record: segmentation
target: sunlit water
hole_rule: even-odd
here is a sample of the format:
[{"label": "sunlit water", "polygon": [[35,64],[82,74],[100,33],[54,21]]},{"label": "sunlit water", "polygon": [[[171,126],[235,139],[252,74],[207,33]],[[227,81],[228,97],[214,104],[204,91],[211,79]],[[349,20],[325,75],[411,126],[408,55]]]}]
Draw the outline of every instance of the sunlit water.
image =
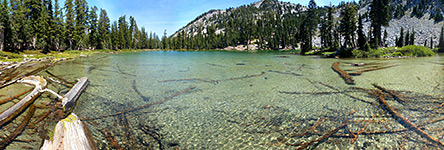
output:
[{"label": "sunlit water", "polygon": [[[103,129],[111,132],[123,147],[132,149],[150,146],[157,149],[159,144],[143,131],[143,126],[149,126],[156,129],[156,133],[163,134],[162,145],[168,149],[294,149],[299,147],[290,145],[317,139],[339,126],[347,120],[355,120],[326,140],[314,143],[311,147],[323,149],[354,149],[363,148],[372,149],[426,146],[433,147],[429,142],[412,131],[386,134],[360,135],[354,143],[350,137],[344,136],[350,134],[349,130],[356,132],[363,128],[366,123],[359,120],[383,120],[379,123],[369,121],[366,131],[392,130],[405,128],[392,119],[380,106],[376,98],[363,91],[349,89],[355,87],[373,89],[372,82],[391,90],[397,90],[412,97],[407,99],[412,101],[417,98],[426,101],[439,101],[434,104],[417,105],[413,103],[401,104],[393,100],[388,100],[389,104],[416,124],[441,117],[440,102],[443,92],[443,57],[395,59],[352,59],[348,60],[324,59],[314,56],[285,55],[285,53],[200,52],[169,52],[147,52],[112,54],[101,54],[62,63],[49,69],[53,73],[72,80],[85,76],[89,78],[90,84],[80,98],[74,111],[80,118],[92,118],[129,110],[136,107],[160,101],[174,94],[191,87],[196,87],[163,103],[121,115],[98,119],[87,123],[97,143],[99,148],[109,147],[108,142],[102,133]],[[349,63],[377,63],[381,66],[397,65],[391,68],[367,72],[354,77],[356,85],[346,85],[344,80],[330,68],[333,62],[341,62],[340,68],[345,69],[358,69]],[[426,126],[425,132],[444,142],[443,134],[439,129],[444,123],[439,122]],[[432,111],[413,111],[415,106],[419,107],[430,106]],[[334,92],[312,94],[314,92]],[[348,114],[356,110],[356,114]],[[387,117],[374,117],[383,115]],[[291,94],[285,92],[297,92]]]}]

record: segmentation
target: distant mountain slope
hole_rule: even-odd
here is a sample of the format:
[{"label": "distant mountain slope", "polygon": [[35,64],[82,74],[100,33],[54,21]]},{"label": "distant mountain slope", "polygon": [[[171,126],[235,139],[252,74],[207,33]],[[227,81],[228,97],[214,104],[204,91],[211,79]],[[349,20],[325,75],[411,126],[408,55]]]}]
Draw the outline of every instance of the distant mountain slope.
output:
[{"label": "distant mountain slope", "polygon": [[[230,8],[223,10],[211,10],[199,16],[171,36],[170,45],[175,46],[171,48],[200,49],[238,49],[242,50],[251,49],[291,49],[298,48],[300,43],[300,35],[302,32],[301,24],[305,21],[303,16],[306,15],[308,8],[299,4],[295,4],[273,0],[262,0],[257,2],[235,8]],[[423,45],[426,40],[430,41],[430,36],[433,40],[436,46],[440,30],[443,25],[442,18],[444,7],[444,0],[391,0],[390,5],[390,10],[392,13],[392,19],[388,27],[382,29],[387,31],[386,45],[390,46],[394,46],[396,37],[399,36],[401,27],[410,31],[415,30],[415,45]],[[355,4],[359,14],[366,16],[364,20],[364,30],[369,30],[370,24],[368,17],[371,0],[362,0]],[[334,16],[337,25],[340,19],[339,12],[346,3],[342,2],[337,6],[333,6]],[[321,46],[319,28],[312,42],[314,46],[320,47]],[[327,14],[328,7],[319,7],[317,11],[320,18],[324,18]]]}]

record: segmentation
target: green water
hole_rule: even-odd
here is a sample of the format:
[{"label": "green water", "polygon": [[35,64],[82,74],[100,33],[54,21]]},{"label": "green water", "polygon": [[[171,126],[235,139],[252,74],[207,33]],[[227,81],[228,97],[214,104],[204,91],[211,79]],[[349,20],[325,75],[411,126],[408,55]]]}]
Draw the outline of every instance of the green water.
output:
[{"label": "green water", "polygon": [[[401,124],[394,120],[381,108],[377,98],[362,90],[350,89],[354,87],[376,89],[370,84],[375,83],[404,95],[408,103],[401,104],[392,99],[387,100],[396,110],[416,124],[439,118],[444,111],[439,107],[443,92],[443,57],[395,59],[352,59],[348,60],[324,59],[313,56],[286,55],[281,53],[200,52],[149,52],[112,54],[101,54],[62,63],[49,69],[53,73],[72,80],[85,76],[89,78],[91,84],[80,98],[74,111],[81,119],[107,115],[163,100],[167,97],[190,87],[196,87],[163,103],[122,115],[98,119],[88,123],[99,148],[109,147],[108,142],[100,131],[105,129],[111,132],[123,147],[131,149],[150,147],[157,149],[159,144],[141,129],[144,125],[152,127],[156,133],[162,134],[162,144],[168,149],[294,149],[299,147],[290,145],[317,139],[348,120],[347,128],[342,128],[331,137],[321,142],[315,142],[310,148],[327,149],[360,149],[394,148],[434,147],[429,142],[412,131],[383,134],[359,135],[356,142],[352,143],[352,138],[345,136],[350,134],[349,130],[357,132],[366,124],[365,120],[382,120],[370,122],[366,127],[365,131],[395,130],[405,128]],[[367,72],[354,77],[356,85],[346,85],[344,80],[330,68],[333,62],[341,62],[341,69],[358,69],[348,63],[376,63],[381,66],[397,65],[391,68]],[[444,141],[441,127],[444,123],[438,122],[424,126],[423,130],[439,140]],[[288,94],[284,92],[298,92],[295,94]],[[356,110],[355,114],[347,115]],[[316,94],[312,92],[325,92]]]}]

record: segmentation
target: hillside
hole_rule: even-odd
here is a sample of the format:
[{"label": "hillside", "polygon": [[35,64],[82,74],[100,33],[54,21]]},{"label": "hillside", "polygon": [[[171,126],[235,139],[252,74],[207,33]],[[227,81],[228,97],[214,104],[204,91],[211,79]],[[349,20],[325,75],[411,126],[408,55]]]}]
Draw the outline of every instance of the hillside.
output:
[{"label": "hillside", "polygon": [[[262,49],[291,49],[300,48],[304,30],[303,25],[307,22],[306,18],[308,8],[299,4],[294,4],[272,0],[262,0],[257,2],[235,8],[230,8],[222,10],[211,10],[199,16],[172,35],[169,42],[170,48],[195,49],[231,49],[244,50],[249,49],[253,50]],[[415,30],[415,45],[423,45],[425,40],[433,39],[435,46],[439,38],[440,29],[443,25],[442,18],[444,3],[440,0],[391,0],[390,3],[391,20],[388,27],[383,27],[383,31],[387,30],[386,46],[395,46],[395,40],[400,34],[401,27],[404,28],[405,32]],[[357,3],[352,3],[357,11],[356,19],[359,14],[366,16],[363,18],[364,31],[370,30],[370,20],[368,15],[370,8],[371,0],[362,0]],[[322,20],[327,17],[328,7],[316,7],[318,15],[320,21],[314,35],[312,43],[316,47],[322,47],[320,36],[322,25]],[[338,26],[340,18],[340,12],[347,3],[343,2],[336,6],[331,6],[336,27]],[[364,33],[368,36],[368,32]]]}]

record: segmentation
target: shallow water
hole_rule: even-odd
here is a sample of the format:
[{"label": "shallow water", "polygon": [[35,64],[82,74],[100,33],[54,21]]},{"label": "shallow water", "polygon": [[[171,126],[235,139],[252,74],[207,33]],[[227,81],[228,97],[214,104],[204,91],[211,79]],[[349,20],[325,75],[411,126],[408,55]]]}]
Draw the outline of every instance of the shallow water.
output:
[{"label": "shallow water", "polygon": [[[147,52],[112,54],[100,54],[63,63],[49,69],[53,73],[72,80],[85,76],[89,78],[90,85],[79,99],[74,113],[83,118],[92,118],[129,110],[136,107],[160,101],[190,87],[196,87],[162,103],[121,115],[93,120],[88,125],[100,148],[110,147],[101,131],[106,130],[111,132],[123,147],[131,149],[147,147],[158,149],[158,143],[143,130],[164,135],[161,140],[164,149],[293,149],[300,147],[290,145],[317,139],[346,122],[348,127],[341,129],[328,139],[312,144],[311,148],[327,149],[390,148],[434,147],[433,144],[412,131],[378,134],[359,135],[354,143],[350,137],[350,132],[357,132],[365,126],[364,131],[388,131],[405,128],[382,109],[376,97],[369,94],[364,90],[358,90],[349,87],[376,89],[371,85],[375,83],[403,95],[408,102],[403,104],[391,99],[387,99],[388,103],[413,123],[418,124],[441,117],[443,112],[439,106],[443,97],[443,57],[392,59],[352,59],[348,60],[324,59],[312,56],[287,55],[283,53],[201,52],[168,52]],[[357,85],[346,85],[344,80],[330,68],[333,62],[341,62],[340,67],[345,70],[358,68],[349,63],[372,63],[376,66],[397,65],[391,68],[367,72],[353,78]],[[444,122],[438,122],[424,126],[423,131],[444,142],[442,130],[438,129]],[[352,115],[348,113],[358,111]]]}]

